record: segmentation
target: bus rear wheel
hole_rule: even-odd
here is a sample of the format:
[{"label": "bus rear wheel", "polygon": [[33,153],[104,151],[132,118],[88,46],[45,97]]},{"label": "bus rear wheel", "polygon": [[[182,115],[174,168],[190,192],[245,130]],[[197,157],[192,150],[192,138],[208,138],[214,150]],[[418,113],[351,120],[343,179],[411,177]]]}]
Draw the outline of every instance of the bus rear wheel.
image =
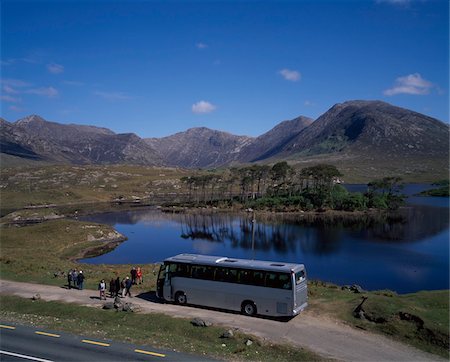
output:
[{"label": "bus rear wheel", "polygon": [[251,316],[255,315],[257,310],[255,304],[251,301],[244,301],[242,304],[242,310],[243,314],[248,315],[246,316]]},{"label": "bus rear wheel", "polygon": [[175,295],[175,302],[178,304],[182,305],[187,303],[187,298],[184,292],[177,292]]}]

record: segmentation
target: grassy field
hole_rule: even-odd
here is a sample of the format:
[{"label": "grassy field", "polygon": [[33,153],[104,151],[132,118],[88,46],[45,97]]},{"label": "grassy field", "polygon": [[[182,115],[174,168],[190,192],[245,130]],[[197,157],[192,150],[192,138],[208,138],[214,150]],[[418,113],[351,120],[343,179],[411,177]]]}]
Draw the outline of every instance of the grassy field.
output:
[{"label": "grassy field", "polygon": [[[64,273],[71,269],[83,270],[87,278],[85,282],[87,288],[96,288],[99,280],[103,279],[109,280],[118,276],[122,278],[128,275],[133,265],[97,265],[80,263],[75,260],[88,254],[95,255],[110,249],[107,240],[119,238],[117,234],[111,227],[99,224],[62,219],[26,226],[4,226],[0,228],[1,236],[1,274],[3,278],[21,281],[35,282],[45,284],[60,285],[65,282]],[[156,267],[152,265],[147,265],[143,268],[146,284],[135,288],[145,290],[154,287]]]},{"label": "grassy field", "polygon": [[[372,292],[357,294],[329,284],[309,282],[310,306],[307,313],[328,316],[335,319],[342,320],[351,325],[386,335],[430,352],[448,357],[449,339],[449,291],[438,291],[422,292],[405,295],[398,295],[390,291]],[[109,226],[63,219],[26,226],[2,226],[0,230],[2,251],[0,261],[2,278],[14,280],[56,285],[66,284],[65,276],[61,274],[71,268],[81,269],[87,277],[86,288],[96,289],[99,279],[109,280],[113,277],[128,275],[132,265],[95,265],[78,263],[75,259],[89,250],[93,253],[101,252],[108,245],[104,240],[111,236],[118,237]],[[136,293],[155,289],[157,265],[142,265],[144,272],[144,284],[132,287]],[[369,299],[363,304],[366,319],[358,319],[353,316],[353,311],[360,302],[362,294]],[[20,308],[14,312],[20,313]]]},{"label": "grassy field", "polygon": [[64,206],[68,209],[85,208],[97,208],[100,203],[108,203],[114,200],[131,201],[152,199],[157,195],[178,191],[180,187],[180,177],[187,175],[186,171],[170,168],[157,168],[141,166],[114,165],[108,166],[64,166],[49,166],[32,168],[28,167],[18,168],[3,168],[0,177],[1,203],[2,216],[13,210],[31,206],[48,205],[55,205]]},{"label": "grassy field", "polygon": [[[276,345],[261,341],[257,337],[235,332],[233,338],[223,339],[219,337],[226,329],[222,327],[211,326],[207,328],[201,328],[193,326],[188,319],[173,318],[160,314],[117,313],[115,310],[101,311],[95,308],[57,302],[34,301],[22,298],[9,296],[0,296],[0,302],[1,306],[0,317],[3,321],[11,321],[58,331],[64,331],[89,337],[129,342],[140,345],[152,345],[160,348],[216,358],[220,360],[241,361],[251,360],[266,361],[319,361],[323,359],[313,353],[300,348],[295,348],[284,345]],[[248,346],[244,343],[250,339],[253,343]]]}]

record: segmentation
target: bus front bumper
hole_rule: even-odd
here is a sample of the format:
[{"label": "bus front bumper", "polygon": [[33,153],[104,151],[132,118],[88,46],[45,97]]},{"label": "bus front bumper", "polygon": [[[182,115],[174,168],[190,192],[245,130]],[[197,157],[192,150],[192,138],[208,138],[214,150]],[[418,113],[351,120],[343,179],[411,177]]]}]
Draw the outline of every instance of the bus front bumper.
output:
[{"label": "bus front bumper", "polygon": [[297,315],[305,309],[308,305],[308,303],[306,302],[304,303],[300,306],[293,310],[293,315]]}]

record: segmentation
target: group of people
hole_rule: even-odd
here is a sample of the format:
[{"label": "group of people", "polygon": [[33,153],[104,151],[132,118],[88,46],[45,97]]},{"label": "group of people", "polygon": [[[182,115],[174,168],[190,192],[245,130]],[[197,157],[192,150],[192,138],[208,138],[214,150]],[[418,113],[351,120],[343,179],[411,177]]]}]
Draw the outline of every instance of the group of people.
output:
[{"label": "group of people", "polygon": [[[132,297],[130,290],[131,290],[132,285],[139,284],[143,284],[143,275],[141,267],[133,267],[130,272],[131,278],[128,276],[121,280],[119,276],[115,279],[112,277],[109,283],[109,289],[110,297],[112,298],[120,296],[125,297],[127,296]],[[100,295],[100,300],[106,300],[106,293],[107,287],[106,283],[103,278],[99,283],[98,288]]]},{"label": "group of people", "polygon": [[78,289],[82,291],[85,278],[85,277],[82,270],[78,271],[74,269],[70,269],[72,270],[69,270],[67,275],[68,285],[69,290],[73,288]]}]

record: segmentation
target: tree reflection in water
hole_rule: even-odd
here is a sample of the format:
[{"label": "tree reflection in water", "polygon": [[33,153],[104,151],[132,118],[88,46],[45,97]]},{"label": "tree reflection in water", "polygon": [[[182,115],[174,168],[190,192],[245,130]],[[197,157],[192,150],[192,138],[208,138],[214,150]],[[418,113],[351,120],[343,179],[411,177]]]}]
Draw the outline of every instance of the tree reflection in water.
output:
[{"label": "tree reflection in water", "polygon": [[296,252],[299,247],[304,254],[310,253],[319,255],[335,253],[340,249],[346,235],[351,235],[353,239],[375,242],[415,242],[438,234],[449,227],[449,209],[417,205],[413,207],[405,207],[398,213],[389,215],[367,216],[349,219],[338,215],[331,218],[320,215],[269,215],[258,215],[253,224],[253,214],[239,214],[215,212],[189,213],[168,216],[181,224],[181,235],[182,239],[199,240],[206,240],[212,242],[223,243],[228,242],[232,248],[250,249],[266,251],[272,250],[282,254]]}]

